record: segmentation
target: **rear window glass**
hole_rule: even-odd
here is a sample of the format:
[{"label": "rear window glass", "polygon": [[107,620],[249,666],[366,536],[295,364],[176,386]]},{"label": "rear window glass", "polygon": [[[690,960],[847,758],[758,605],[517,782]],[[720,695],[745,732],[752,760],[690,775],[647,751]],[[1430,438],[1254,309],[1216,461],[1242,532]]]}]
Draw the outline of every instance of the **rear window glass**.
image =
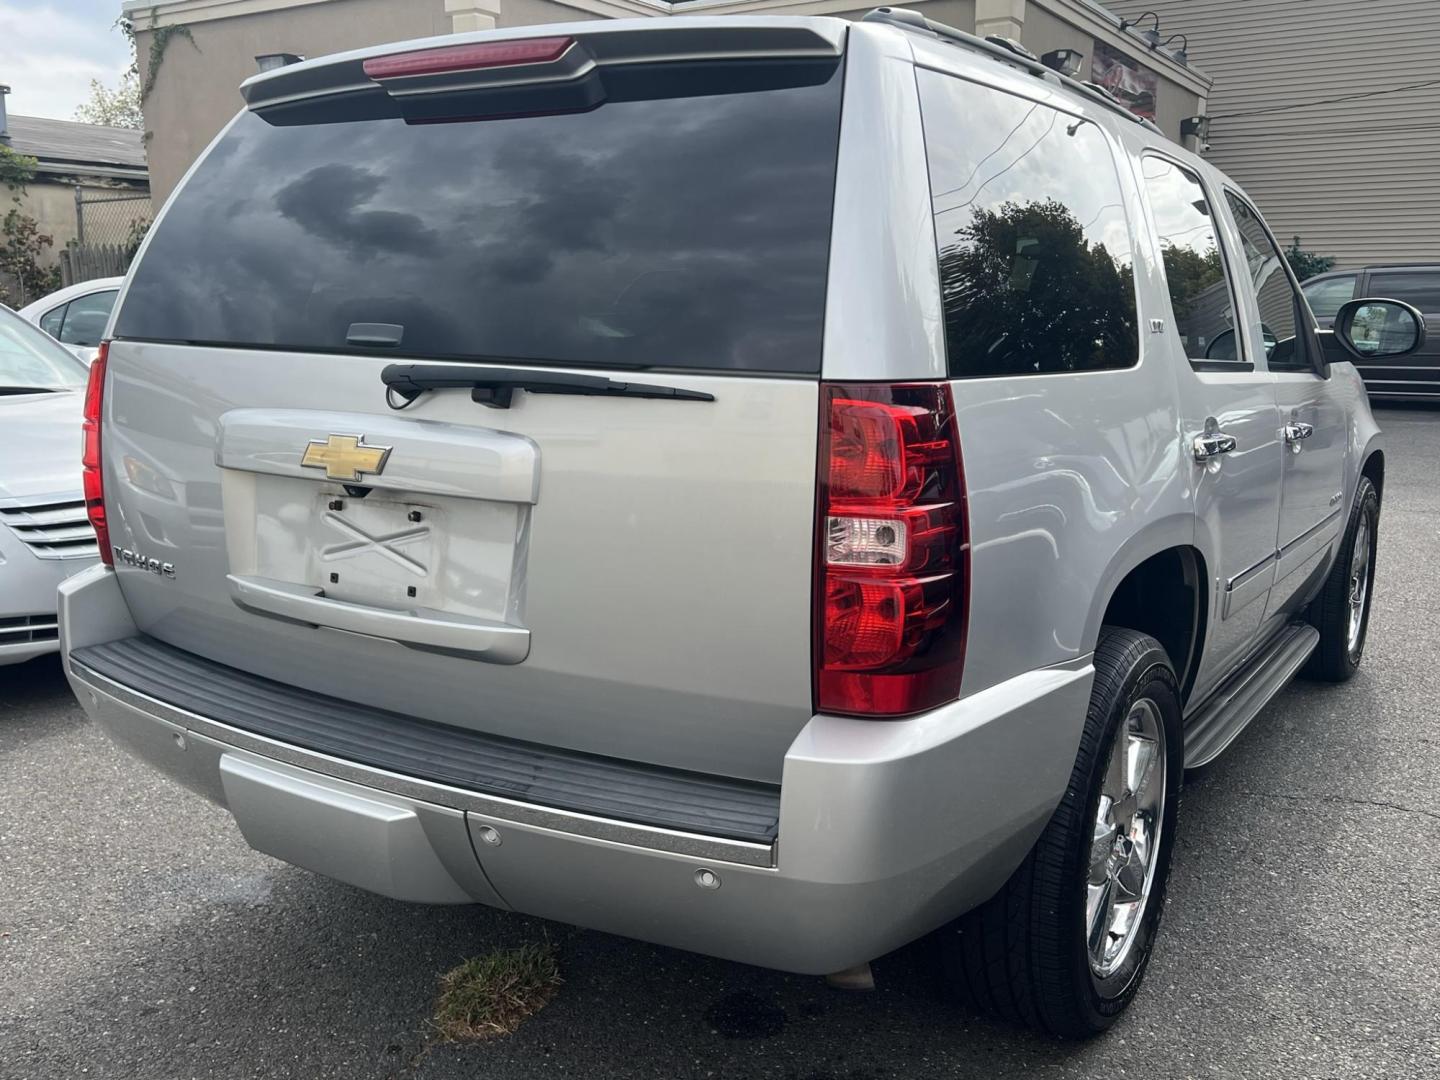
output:
[{"label": "rear window glass", "polygon": [[767,89],[636,100],[610,101],[587,113],[410,125],[398,118],[278,127],[250,112],[241,115],[171,204],[135,271],[115,328],[117,337],[299,350],[365,351],[346,341],[352,323],[398,324],[404,329],[395,355],[452,358],[484,357],[572,365],[725,369],[794,373],[819,372],[840,107],[841,69],[810,66]]},{"label": "rear window glass", "polygon": [[938,252],[949,371],[954,378],[1082,371],[1130,367],[1138,358],[1131,238],[1113,154],[1095,123],[1032,101],[927,70],[918,71]]},{"label": "rear window glass", "polygon": [[53,337],[58,338],[63,321],[67,305],[62,304],[48,312],[40,318],[39,323],[40,328]]},{"label": "rear window glass", "polygon": [[77,298],[68,304],[58,338],[63,343],[88,347],[98,346],[103,337],[104,331],[117,295],[117,290],[109,290]]}]

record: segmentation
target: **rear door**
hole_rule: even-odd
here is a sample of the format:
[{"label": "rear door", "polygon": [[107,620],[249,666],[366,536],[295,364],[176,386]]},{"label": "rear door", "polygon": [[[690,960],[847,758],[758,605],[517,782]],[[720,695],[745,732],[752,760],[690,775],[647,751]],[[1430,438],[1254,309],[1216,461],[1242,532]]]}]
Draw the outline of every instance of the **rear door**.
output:
[{"label": "rear door", "polygon": [[[810,626],[818,382],[842,80],[837,43],[808,34],[768,43],[757,34],[764,60],[628,65],[591,86],[583,107],[543,108],[518,89],[433,91],[420,116],[373,87],[343,108],[324,100],[240,114],[157,222],[115,318],[105,439],[112,542],[176,566],[170,578],[117,562],[124,595],[142,630],[181,648],[311,690],[503,736],[711,773],[778,782],[784,751],[811,714]],[[430,365],[429,387],[412,398],[388,390],[381,373],[395,365]],[[603,33],[579,45],[604,59]]]},{"label": "rear door", "polygon": [[1425,267],[1403,267],[1369,270],[1363,296],[1401,300],[1417,308],[1424,315],[1428,329],[1427,340],[1418,351],[1403,357],[1388,360],[1383,364],[1361,363],[1357,367],[1372,397],[1422,397],[1440,401],[1440,266]]}]

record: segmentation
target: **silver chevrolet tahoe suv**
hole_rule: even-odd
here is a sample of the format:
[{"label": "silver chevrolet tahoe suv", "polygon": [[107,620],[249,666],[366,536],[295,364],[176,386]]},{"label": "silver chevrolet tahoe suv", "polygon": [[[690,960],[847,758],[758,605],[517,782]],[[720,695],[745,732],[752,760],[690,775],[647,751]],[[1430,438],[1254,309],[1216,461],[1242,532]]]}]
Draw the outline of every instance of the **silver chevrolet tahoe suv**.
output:
[{"label": "silver chevrolet tahoe suv", "polygon": [[1104,1030],[1135,995],[1161,918],[1183,772],[1215,758],[1297,671],[1345,680],[1364,648],[1385,461],[1350,339],[1371,334],[1367,359],[1417,348],[1424,323],[1408,306],[1358,299],[1319,333],[1270,232],[1238,186],[1099,94],[1007,47],[885,8],[856,23],[824,18],[685,18],[592,22],[433,39],[306,61],[249,79],[243,109],[186,177],[148,236],[95,363],[86,414],[86,493],[107,561],[62,586],[63,655],[80,702],[123,747],[228,810],[255,849],[403,901],[486,904],[792,972],[842,974],[927,933],[962,999],[1063,1036]]}]

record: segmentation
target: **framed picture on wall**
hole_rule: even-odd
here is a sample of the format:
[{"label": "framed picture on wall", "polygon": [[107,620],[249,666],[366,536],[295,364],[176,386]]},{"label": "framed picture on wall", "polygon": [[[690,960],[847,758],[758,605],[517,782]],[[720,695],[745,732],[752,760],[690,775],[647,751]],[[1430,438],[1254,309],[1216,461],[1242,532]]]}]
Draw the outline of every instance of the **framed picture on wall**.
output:
[{"label": "framed picture on wall", "polygon": [[1111,93],[1133,113],[1153,121],[1156,115],[1156,101],[1159,76],[1109,44],[1096,40],[1093,47],[1091,79]]}]

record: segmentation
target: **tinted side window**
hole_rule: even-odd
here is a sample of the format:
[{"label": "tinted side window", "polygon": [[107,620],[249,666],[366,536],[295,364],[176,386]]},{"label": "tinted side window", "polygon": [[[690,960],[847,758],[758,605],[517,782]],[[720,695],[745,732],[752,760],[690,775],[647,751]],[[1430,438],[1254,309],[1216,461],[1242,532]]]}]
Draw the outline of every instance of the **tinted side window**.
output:
[{"label": "tinted side window", "polygon": [[1236,325],[1235,310],[1215,229],[1214,214],[1197,175],[1167,160],[1147,156],[1142,161],[1143,174],[1158,232],[1166,281],[1176,327],[1183,341],[1187,357],[1193,361],[1245,360],[1234,331]]},{"label": "tinted side window", "polygon": [[1354,298],[1357,278],[1354,274],[1341,277],[1331,278],[1302,285],[1302,290],[1313,314],[1320,318],[1333,318],[1343,304]]},{"label": "tinted side window", "polygon": [[67,306],[63,304],[46,313],[41,317],[38,324],[40,328],[53,337],[58,339]]},{"label": "tinted side window", "polygon": [[117,295],[117,291],[112,290],[92,294],[75,299],[69,303],[59,337],[60,341],[67,344],[92,347],[98,346],[103,336],[104,330]]},{"label": "tinted side window", "polygon": [[1131,238],[1113,158],[1104,136],[1094,123],[1015,96],[931,71],[918,71],[938,247],[949,370],[954,378],[1125,368],[1137,362],[1136,308],[1133,282]]},{"label": "tinted side window", "polygon": [[1413,305],[1423,313],[1440,313],[1440,271],[1408,271],[1404,272],[1373,272],[1366,292],[1373,297],[1396,299]]},{"label": "tinted side window", "polygon": [[1228,190],[1226,200],[1241,237],[1247,268],[1259,307],[1266,352],[1271,370],[1313,370],[1308,358],[1303,337],[1297,337],[1297,328],[1308,329],[1308,322],[1300,296],[1288,273],[1283,256],[1254,210]]}]

